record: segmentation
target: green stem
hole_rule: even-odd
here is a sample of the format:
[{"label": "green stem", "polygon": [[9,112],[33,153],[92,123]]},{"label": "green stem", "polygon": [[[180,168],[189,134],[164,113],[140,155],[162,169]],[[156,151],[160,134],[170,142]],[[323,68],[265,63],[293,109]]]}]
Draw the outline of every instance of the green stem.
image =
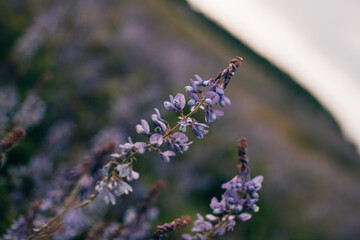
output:
[{"label": "green stem", "polygon": [[205,236],[210,238],[213,237],[214,232],[224,224],[232,214],[234,211],[234,209],[233,209],[227,213],[227,215],[224,220],[220,220],[218,224],[214,227],[211,229],[212,230],[206,233],[204,233]]}]

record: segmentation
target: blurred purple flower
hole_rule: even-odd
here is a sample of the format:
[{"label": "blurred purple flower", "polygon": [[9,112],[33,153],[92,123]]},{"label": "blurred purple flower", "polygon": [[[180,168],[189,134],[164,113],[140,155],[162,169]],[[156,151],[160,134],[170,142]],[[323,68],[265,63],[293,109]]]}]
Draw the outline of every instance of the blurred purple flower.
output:
[{"label": "blurred purple flower", "polygon": [[168,150],[164,152],[161,152],[159,153],[161,158],[164,162],[170,162],[170,158],[171,156],[175,156],[176,155],[175,152]]},{"label": "blurred purple flower", "polygon": [[142,119],[141,122],[141,124],[137,124],[136,127],[136,131],[138,134],[145,135],[149,135],[150,131],[150,128],[148,122],[146,120]]}]

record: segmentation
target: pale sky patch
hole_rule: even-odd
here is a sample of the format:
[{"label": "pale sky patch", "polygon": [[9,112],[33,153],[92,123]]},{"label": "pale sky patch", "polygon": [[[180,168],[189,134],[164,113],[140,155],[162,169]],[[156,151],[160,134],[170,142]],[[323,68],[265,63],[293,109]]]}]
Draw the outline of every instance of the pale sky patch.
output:
[{"label": "pale sky patch", "polygon": [[[281,4],[280,0],[268,0],[264,2],[257,0],[188,0],[193,7],[207,16],[242,41],[287,73],[312,94],[333,116],[340,126],[345,136],[356,145],[360,153],[360,87],[359,70],[355,61],[360,59],[359,41],[352,41],[346,36],[352,36],[356,39],[360,39],[360,31],[353,31],[357,27],[351,23],[337,21],[337,26],[331,29],[332,22],[328,22],[329,26],[324,26],[324,31],[318,34],[309,34],[324,23],[317,21],[323,13],[325,18],[337,13],[337,9],[322,10],[300,14],[296,14],[297,9],[289,9],[287,13],[284,5],[280,8],[272,7],[270,3]],[[345,45],[351,51],[346,51],[345,46],[341,46],[340,43],[353,43],[354,47]],[[301,20],[295,17],[306,17],[305,25],[301,26]],[[342,14],[355,14],[357,11],[350,12],[343,11]],[[351,20],[357,16],[346,16]],[[288,16],[294,11],[294,17]],[[335,51],[338,57],[332,57]],[[313,17],[314,26],[310,25]],[[309,0],[302,4],[310,4]],[[348,9],[352,9],[348,3]],[[341,4],[340,0],[337,4]]]}]

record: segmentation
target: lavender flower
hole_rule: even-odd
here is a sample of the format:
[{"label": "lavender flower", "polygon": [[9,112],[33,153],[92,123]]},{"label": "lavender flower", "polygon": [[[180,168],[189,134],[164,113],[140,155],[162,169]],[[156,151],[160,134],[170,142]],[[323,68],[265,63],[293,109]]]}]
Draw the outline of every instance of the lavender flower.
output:
[{"label": "lavender flower", "polygon": [[[129,136],[128,142],[119,145],[119,153],[112,154],[112,161],[105,165],[103,169],[104,177],[96,183],[95,188],[96,192],[90,196],[90,199],[78,204],[77,207],[82,207],[87,205],[93,201],[97,195],[101,194],[108,205],[111,201],[113,205],[117,202],[115,196],[127,195],[134,190],[126,181],[132,181],[139,178],[139,173],[133,170],[133,163],[136,159],[136,155],[145,153],[147,149],[157,151],[161,159],[165,162],[170,162],[170,157],[175,156],[175,151],[159,149],[164,147],[164,140],[169,148],[181,153],[185,152],[193,142],[184,134],[188,125],[196,137],[200,139],[208,132],[208,125],[199,122],[191,116],[200,109],[205,111],[205,122],[210,124],[225,113],[215,108],[218,103],[222,108],[226,104],[230,104],[230,100],[224,96],[224,90],[229,82],[235,71],[240,65],[242,58],[238,57],[232,60],[228,68],[219,73],[217,77],[205,81],[197,75],[195,75],[195,81],[190,79],[191,86],[186,86],[185,89],[191,100],[187,102],[191,107],[190,112],[186,115],[182,113],[186,103],[185,95],[179,93],[174,96],[170,95],[170,101],[164,101],[164,107],[168,110],[179,113],[180,121],[173,127],[161,117],[159,110],[155,107],[155,113],[151,115],[151,119],[155,127],[152,132],[149,125],[146,120],[142,119],[136,126],[136,133],[146,136],[148,140],[144,142],[133,142]],[[257,180],[245,185],[249,193],[246,197],[245,201],[238,191],[245,195],[245,186],[240,190],[234,189],[229,185],[220,202],[214,200],[212,203],[215,215],[221,212],[225,214],[223,218],[207,216],[212,219],[207,221],[199,214],[197,219],[194,224],[193,232],[198,239],[205,239],[207,235],[218,234],[232,230],[235,225],[235,220],[234,209],[237,209],[236,214],[240,214],[243,205],[256,210],[255,203],[257,200],[255,192],[259,189],[259,185],[262,181]],[[176,223],[157,227],[161,233],[170,230],[175,230]],[[204,94],[200,87],[210,87],[210,89]],[[44,225],[39,229],[39,233],[48,227]],[[218,224],[209,222],[217,218]],[[180,132],[176,132],[177,128],[180,128]],[[58,215],[53,218],[58,219],[60,215]],[[247,219],[243,215],[242,219]]]},{"label": "lavender flower", "polygon": [[[120,179],[125,178],[125,173],[129,173],[125,164],[132,165],[136,154],[143,154],[147,149],[157,151],[161,159],[165,162],[170,162],[170,157],[175,156],[175,152],[170,150],[161,150],[164,141],[167,143],[168,147],[178,152],[182,153],[186,151],[192,143],[184,133],[188,125],[196,137],[200,139],[204,137],[208,132],[208,125],[199,122],[190,116],[199,109],[205,110],[205,122],[210,124],[225,113],[213,107],[218,104],[223,107],[226,104],[230,104],[230,100],[224,95],[224,90],[234,72],[240,65],[242,59],[239,57],[231,61],[228,68],[218,74],[216,78],[204,81],[200,76],[195,75],[196,80],[190,79],[191,86],[186,86],[185,90],[188,94],[190,98],[189,105],[191,105],[191,112],[187,115],[182,114],[186,103],[185,96],[181,93],[177,93],[174,97],[170,94],[170,101],[164,101],[164,107],[168,110],[180,113],[180,120],[176,126],[171,128],[168,122],[161,117],[159,109],[155,108],[155,113],[150,116],[155,126],[154,133],[152,133],[149,125],[146,120],[142,119],[140,123],[136,125],[136,133],[149,137],[148,142],[139,142],[133,143],[130,137],[127,143],[120,144],[120,153],[111,154],[115,160],[113,164],[118,164],[117,171],[120,172]],[[112,188],[116,188],[123,187],[117,191],[117,195],[130,192],[130,189],[121,185],[127,184],[121,179],[119,185],[112,184],[106,188],[99,184],[98,189],[108,189],[111,193]],[[105,177],[105,182],[116,181],[114,174],[114,170],[110,170]],[[211,86],[210,88],[204,95],[199,88]],[[137,179],[138,175],[130,177],[126,176],[127,179]],[[111,200],[111,195],[105,193],[105,196]],[[180,132],[173,132],[179,127]],[[233,193],[229,190],[227,194]],[[198,96],[202,94],[202,99]],[[119,165],[116,161],[121,161]]]},{"label": "lavender flower", "polygon": [[160,155],[161,159],[165,162],[170,162],[170,158],[171,156],[175,156],[176,155],[175,152],[168,150],[169,151],[161,152],[160,151]]},{"label": "lavender flower", "polygon": [[119,165],[115,168],[118,170],[119,174],[119,176],[123,178],[126,177],[127,181],[131,181],[136,180],[138,179],[140,175],[139,173],[134,171],[128,164],[123,164]]},{"label": "lavender flower", "polygon": [[155,147],[160,147],[162,145],[163,141],[163,136],[158,134],[153,134],[150,138],[150,143]]},{"label": "lavender flower", "polygon": [[104,199],[107,205],[110,201],[114,206],[116,202],[115,195],[119,197],[124,194],[126,195],[133,191],[133,189],[129,184],[124,181],[120,181],[117,179],[113,177],[111,177],[107,182],[103,181],[100,181],[96,184],[95,189],[97,192],[105,194],[104,195]]},{"label": "lavender flower", "polygon": [[213,214],[207,214],[206,217],[209,221],[207,221],[198,213],[198,219],[194,224],[192,231],[193,235],[188,234],[184,234],[183,238],[188,240],[205,239],[209,237],[220,236],[227,232],[233,231],[236,224],[236,220],[245,221],[249,220],[251,218],[251,214],[243,211],[245,209],[252,212],[259,212],[259,207],[255,204],[258,200],[259,196],[257,192],[261,189],[261,184],[263,180],[263,176],[258,176],[253,179],[250,178],[250,170],[248,166],[248,159],[246,155],[246,150],[247,146],[246,139],[242,138],[239,142],[238,151],[238,174],[228,182],[221,186],[226,190],[220,201],[215,197],[213,197],[210,204]]},{"label": "lavender flower", "polygon": [[185,106],[186,102],[185,100],[185,96],[183,94],[179,93],[177,95],[176,93],[175,99],[171,94],[170,97],[170,103],[169,101],[165,101],[164,103],[164,107],[168,110],[175,111],[182,111]]},{"label": "lavender flower", "polygon": [[[128,156],[130,153],[137,152],[140,154],[142,154],[146,151],[147,145],[146,143],[142,142],[137,142],[134,144],[129,136],[128,141],[128,142],[124,144],[121,144],[119,145],[121,154],[123,156]],[[111,155],[114,157],[118,157],[120,155],[116,154]]]},{"label": "lavender flower", "polygon": [[205,136],[204,135],[208,133],[208,130],[204,129],[210,127],[207,125],[202,123],[198,123],[195,119],[191,118],[187,118],[186,120],[179,122],[180,127],[179,128],[180,131],[182,132],[186,132],[186,127],[189,126],[190,126],[193,133],[196,137],[196,138],[201,139]]},{"label": "lavender flower", "polygon": [[139,134],[145,135],[149,135],[150,131],[150,128],[148,122],[146,120],[142,119],[141,122],[141,124],[136,125],[136,132]]},{"label": "lavender flower", "polygon": [[164,133],[167,129],[167,128],[165,123],[167,122],[163,119],[162,119],[159,111],[156,107],[155,110],[156,114],[152,114],[152,116],[151,117],[154,124],[156,126],[155,131],[156,132],[160,133]]},{"label": "lavender flower", "polygon": [[192,142],[186,142],[188,141],[188,137],[183,133],[179,132],[175,132],[170,139],[167,140],[169,146],[174,149],[178,152],[182,153],[188,150],[189,146],[190,145],[194,142],[190,141]]}]

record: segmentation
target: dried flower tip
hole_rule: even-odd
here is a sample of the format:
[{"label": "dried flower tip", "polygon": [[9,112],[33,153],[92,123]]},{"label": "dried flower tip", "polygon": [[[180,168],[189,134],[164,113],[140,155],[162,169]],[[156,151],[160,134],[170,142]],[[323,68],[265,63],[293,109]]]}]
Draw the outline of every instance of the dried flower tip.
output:
[{"label": "dried flower tip", "polygon": [[178,218],[173,221],[169,223],[166,223],[162,225],[157,226],[157,229],[151,238],[150,238],[151,240],[160,239],[166,238],[168,233],[170,232],[177,231],[175,230],[179,227],[183,227],[187,225],[191,222],[191,218],[188,216],[183,216],[179,218]]},{"label": "dried flower tip", "polygon": [[240,157],[244,157],[246,155],[247,151],[247,139],[245,137],[241,137],[243,138],[238,139],[238,156]]},{"label": "dried flower tip", "polygon": [[0,152],[6,152],[8,151],[15,146],[25,137],[26,133],[26,131],[22,128],[13,128],[0,142]]},{"label": "dried flower tip", "polygon": [[9,151],[14,147],[25,137],[26,133],[26,131],[22,128],[13,128],[0,142],[0,168],[2,167],[5,161],[5,153]]}]

